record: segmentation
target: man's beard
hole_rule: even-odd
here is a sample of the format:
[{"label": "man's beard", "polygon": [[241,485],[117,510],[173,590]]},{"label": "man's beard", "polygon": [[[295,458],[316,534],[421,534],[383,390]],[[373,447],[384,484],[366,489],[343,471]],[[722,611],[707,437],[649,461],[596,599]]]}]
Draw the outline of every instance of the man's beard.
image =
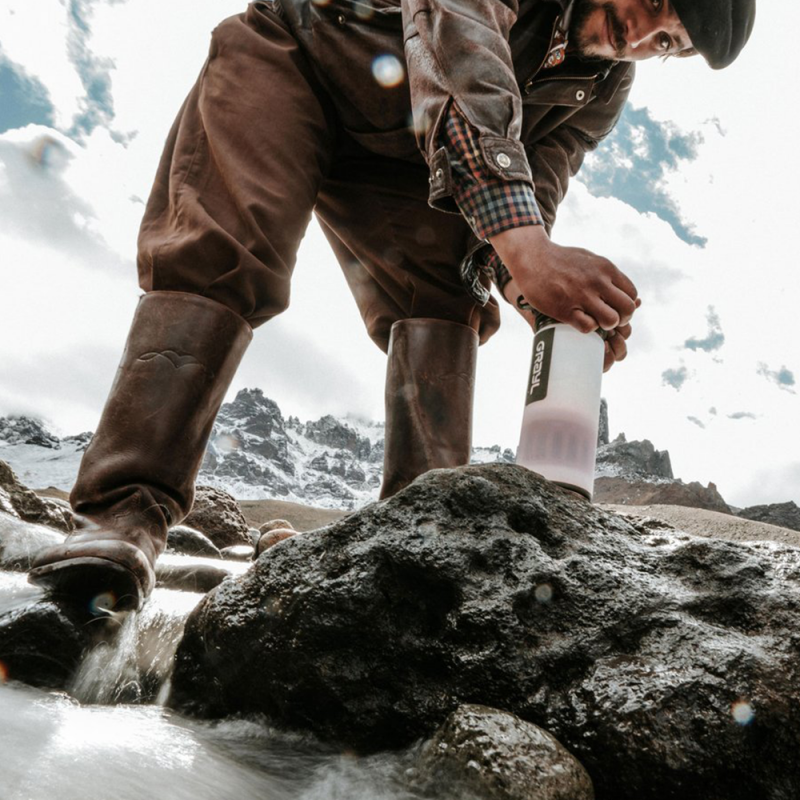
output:
[{"label": "man's beard", "polygon": [[597,47],[605,44],[597,34],[590,35],[585,32],[586,24],[589,18],[596,9],[602,9],[609,21],[610,36],[617,53],[617,57],[621,59],[624,55],[626,45],[624,27],[616,12],[613,3],[594,0],[575,0],[570,28],[570,42],[582,57],[593,58],[600,58],[592,50]]}]

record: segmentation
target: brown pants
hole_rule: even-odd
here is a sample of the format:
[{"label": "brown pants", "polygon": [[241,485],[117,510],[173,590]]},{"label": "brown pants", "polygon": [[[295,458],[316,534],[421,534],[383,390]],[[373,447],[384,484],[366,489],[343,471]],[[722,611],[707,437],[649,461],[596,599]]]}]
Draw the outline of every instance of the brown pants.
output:
[{"label": "brown pants", "polygon": [[428,207],[428,169],[423,163],[377,156],[356,143],[340,126],[333,103],[315,77],[310,62],[283,21],[273,13],[251,5],[244,14],[225,20],[213,33],[208,59],[169,135],[140,230],[138,265],[140,285],[144,291],[171,290],[198,294],[225,304],[256,328],[288,307],[290,281],[300,241],[314,210],[340,263],[371,337],[385,352],[392,323],[402,318],[431,317],[455,321],[475,328],[483,343],[500,325],[497,303],[479,307],[463,288],[458,275],[458,264],[465,254],[469,229],[461,218]]}]

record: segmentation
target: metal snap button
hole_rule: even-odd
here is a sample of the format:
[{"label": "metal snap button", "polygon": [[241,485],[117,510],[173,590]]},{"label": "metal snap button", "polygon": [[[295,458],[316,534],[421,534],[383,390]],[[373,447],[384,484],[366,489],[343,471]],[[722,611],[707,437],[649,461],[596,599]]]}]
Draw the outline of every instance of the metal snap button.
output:
[{"label": "metal snap button", "polygon": [[511,166],[511,159],[507,154],[503,153],[499,153],[496,157],[496,161],[500,167],[505,169]]},{"label": "metal snap button", "polygon": [[576,100],[581,101],[585,98],[585,94],[584,90],[578,90],[575,95],[576,99]]},{"label": "metal snap button", "polygon": [[343,14],[339,13],[337,16],[337,22],[340,26],[344,26],[346,23],[346,18]]}]

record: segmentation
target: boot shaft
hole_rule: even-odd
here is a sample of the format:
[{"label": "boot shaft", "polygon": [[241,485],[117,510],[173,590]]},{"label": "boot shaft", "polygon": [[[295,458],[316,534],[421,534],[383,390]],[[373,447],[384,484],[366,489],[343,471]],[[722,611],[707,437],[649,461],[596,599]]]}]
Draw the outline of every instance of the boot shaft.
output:
[{"label": "boot shaft", "polygon": [[478,344],[478,334],[468,326],[440,319],[409,319],[398,321],[392,326],[388,357],[385,400],[386,406],[386,423],[383,484],[380,498],[394,494],[419,475],[431,469],[461,466],[469,463],[471,452],[471,427]]}]

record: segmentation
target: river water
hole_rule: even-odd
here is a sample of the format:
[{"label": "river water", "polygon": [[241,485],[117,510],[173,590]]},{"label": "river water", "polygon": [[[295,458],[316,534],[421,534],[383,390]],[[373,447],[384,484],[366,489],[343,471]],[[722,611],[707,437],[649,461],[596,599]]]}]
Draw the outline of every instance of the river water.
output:
[{"label": "river water", "polygon": [[[224,800],[416,800],[419,796],[410,789],[418,745],[404,751],[360,757],[324,746],[307,737],[274,730],[262,719],[202,722],[185,718],[163,707],[168,690],[172,660],[187,616],[203,595],[157,588],[141,612],[125,614],[113,621],[119,632],[87,653],[67,692],[47,692],[10,681],[4,683],[0,663],[0,800]],[[42,595],[27,583],[24,575],[0,571],[0,614],[32,603]]]}]

